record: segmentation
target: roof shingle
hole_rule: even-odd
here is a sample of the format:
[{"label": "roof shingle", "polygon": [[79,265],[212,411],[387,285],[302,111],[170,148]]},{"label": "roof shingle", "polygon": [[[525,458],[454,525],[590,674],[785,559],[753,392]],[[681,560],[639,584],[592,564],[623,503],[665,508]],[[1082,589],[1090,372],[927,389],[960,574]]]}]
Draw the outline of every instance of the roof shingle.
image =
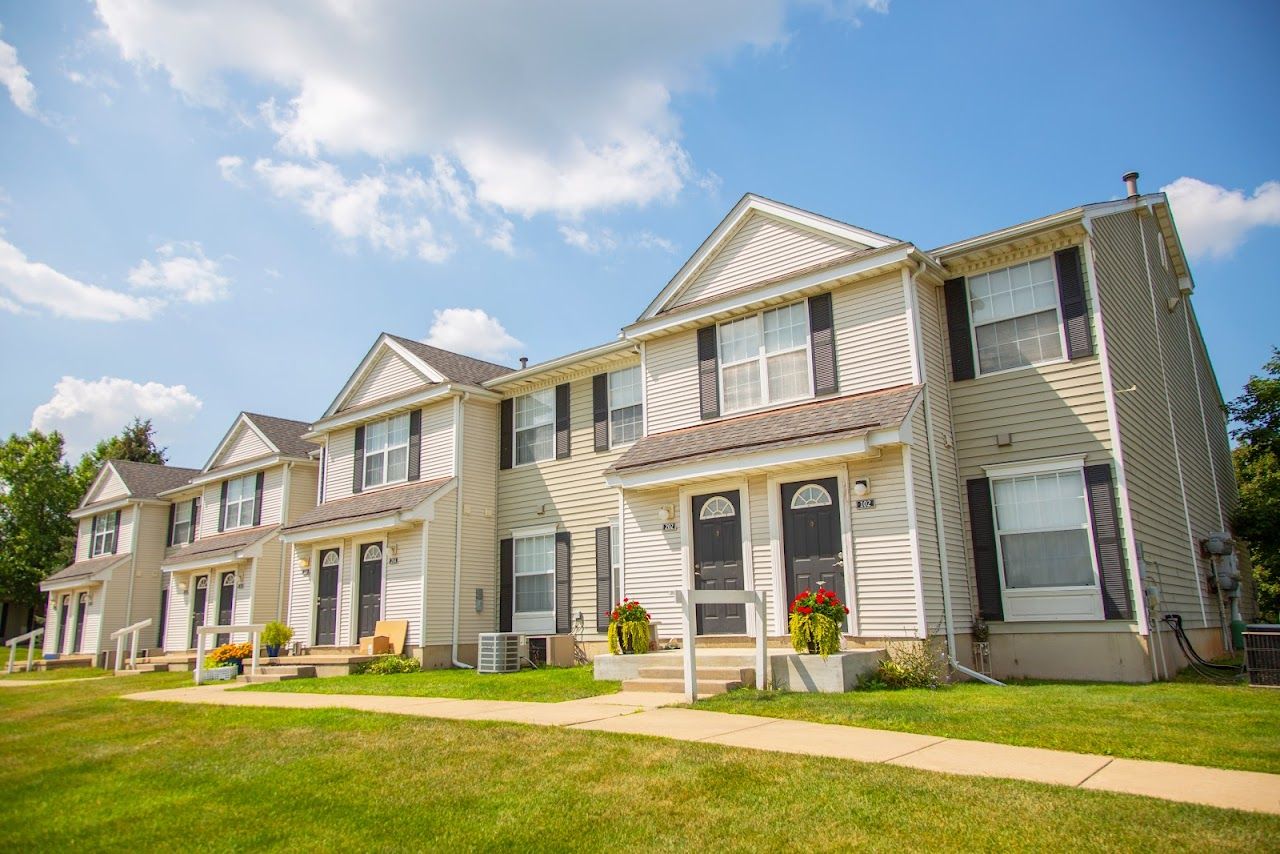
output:
[{"label": "roof shingle", "polygon": [[161,566],[183,563],[200,558],[212,558],[234,553],[279,531],[279,526],[257,526],[201,538],[190,544],[172,549],[162,562]]},{"label": "roof shingle", "polygon": [[348,522],[385,515],[414,508],[450,482],[452,478],[445,477],[429,481],[417,482],[387,489],[383,489],[325,503],[305,513],[292,524],[283,529],[285,534],[342,522]]},{"label": "roof shingle", "polygon": [[256,413],[245,412],[244,414],[267,438],[283,455],[305,458],[313,451],[317,449],[318,445],[302,439],[302,435],[310,431],[311,425],[307,422],[275,417]]},{"label": "roof shingle", "polygon": [[199,474],[199,470],[125,460],[112,460],[108,462],[114,468],[124,482],[131,498],[138,499],[156,498],[159,493],[184,485],[193,477]]},{"label": "roof shingle", "polygon": [[484,382],[513,371],[513,368],[477,359],[448,351],[417,341],[387,333],[388,337],[394,340],[437,370],[448,380],[480,385]]},{"label": "roof shingle", "polygon": [[65,582],[89,578],[95,574],[126,560],[131,556],[128,554],[110,554],[86,560],[75,562],[53,573],[42,581],[42,585],[54,582]]},{"label": "roof shingle", "polygon": [[899,426],[908,414],[921,388],[913,385],[824,401],[805,403],[785,409],[759,413],[642,437],[612,467],[613,471],[622,472],[787,446],[814,443],[864,435],[874,430]]}]

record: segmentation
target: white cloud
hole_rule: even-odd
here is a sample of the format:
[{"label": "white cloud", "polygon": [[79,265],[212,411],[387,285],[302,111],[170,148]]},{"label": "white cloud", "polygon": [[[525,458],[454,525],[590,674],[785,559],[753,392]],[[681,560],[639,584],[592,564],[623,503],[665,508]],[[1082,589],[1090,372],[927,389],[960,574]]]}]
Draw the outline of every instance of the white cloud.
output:
[{"label": "white cloud", "polygon": [[647,250],[655,249],[670,253],[675,252],[675,245],[668,239],[645,230],[629,236],[619,236],[607,227],[593,233],[585,229],[565,224],[559,227],[559,231],[566,244],[590,254],[612,251],[620,247]]},{"label": "white cloud", "polygon": [[[263,84],[270,96],[258,110],[285,155],[315,159],[364,154],[378,159],[442,157],[462,170],[476,202],[524,216],[545,212],[576,215],[589,210],[670,200],[691,180],[702,182],[683,146],[673,97],[707,87],[709,68],[745,50],[770,48],[785,43],[787,0],[660,0],[631,4],[602,4],[589,0],[537,5],[519,0],[491,3],[425,3],[409,0],[366,5],[343,2],[304,4],[243,0],[182,6],[147,0],[98,0],[97,11],[106,35],[127,60],[164,71],[172,85],[197,101],[233,110],[224,81],[242,76]],[[831,8],[862,9],[866,2],[828,3]]]},{"label": "white cloud", "polygon": [[434,320],[425,343],[447,350],[497,362],[510,361],[512,352],[523,346],[521,341],[510,335],[499,320],[480,309],[450,308],[434,311]]},{"label": "white cloud", "polygon": [[54,430],[62,432],[66,440],[69,455],[75,456],[93,446],[98,440],[115,434],[134,417],[152,420],[160,433],[172,425],[189,421],[202,409],[202,401],[182,385],[167,386],[156,382],[139,383],[122,378],[106,377],[96,380],[87,380],[64,375],[55,385],[52,397],[33,411],[31,427],[47,432]]},{"label": "white cloud", "polygon": [[159,307],[160,301],[137,297],[79,281],[61,273],[46,264],[29,260],[17,247],[0,237],[0,290],[7,291],[12,300],[6,300],[10,305],[15,301],[25,307],[44,309],[59,317],[85,320],[114,321],[149,318]]},{"label": "white cloud", "polygon": [[243,186],[244,182],[240,174],[240,170],[243,165],[243,158],[233,155],[221,156],[216,160],[221,175],[223,179],[238,186]]},{"label": "white cloud", "polygon": [[670,240],[648,231],[643,231],[637,237],[637,245],[645,249],[658,249],[667,253],[673,253],[677,250],[675,244]]},{"label": "white cloud", "polygon": [[221,273],[217,262],[206,257],[200,242],[169,242],[157,248],[157,262],[145,259],[128,272],[128,282],[136,289],[158,291],[166,297],[191,303],[209,303],[228,296],[230,280]]},{"label": "white cloud", "polygon": [[30,81],[27,69],[19,62],[16,49],[6,42],[0,40],[0,81],[8,90],[10,99],[19,110],[32,117],[38,117],[36,105],[36,89]]},{"label": "white cloud", "polygon": [[1250,231],[1262,226],[1280,226],[1280,181],[1269,181],[1256,188],[1251,196],[1239,189],[1231,190],[1190,177],[1181,177],[1162,189],[1169,197],[1186,252],[1192,257],[1224,258],[1230,256],[1243,242]]}]

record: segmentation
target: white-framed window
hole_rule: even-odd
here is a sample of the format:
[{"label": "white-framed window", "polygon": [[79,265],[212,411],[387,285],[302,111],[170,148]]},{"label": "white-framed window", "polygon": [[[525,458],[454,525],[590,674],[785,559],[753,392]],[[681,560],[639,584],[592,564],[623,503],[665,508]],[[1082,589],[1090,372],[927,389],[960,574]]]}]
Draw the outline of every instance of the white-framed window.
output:
[{"label": "white-framed window", "polygon": [[226,502],[223,511],[224,531],[254,525],[257,474],[250,474],[227,481]]},{"label": "white-framed window", "polygon": [[829,492],[819,484],[808,484],[798,489],[791,501],[791,509],[803,509],[821,506],[829,506],[833,503]]},{"label": "white-framed window", "polygon": [[410,413],[405,413],[384,420],[367,424],[364,433],[364,465],[363,484],[365,488],[407,481],[410,425]]},{"label": "white-framed window", "polygon": [[115,522],[117,513],[113,512],[98,514],[93,517],[91,525],[91,557],[95,557],[113,552],[115,548],[117,533]]},{"label": "white-framed window", "polygon": [[728,413],[812,396],[810,364],[807,303],[802,301],[724,323],[718,327],[719,366],[723,413]]},{"label": "white-framed window", "polygon": [[175,545],[189,542],[193,520],[193,502],[189,500],[174,504],[174,518],[170,542]]},{"label": "white-framed window", "polygon": [[533,536],[516,537],[513,542],[513,630],[523,632],[555,631],[555,537],[553,533]]},{"label": "white-framed window", "polygon": [[1064,351],[1058,289],[1052,257],[1044,257],[970,277],[967,282],[970,312],[979,373],[986,374],[1062,359]]},{"label": "white-framed window", "polygon": [[548,388],[519,396],[513,401],[514,465],[520,465],[550,459],[555,455],[555,388]]},{"label": "white-framed window", "polygon": [[610,447],[631,443],[640,438],[643,432],[643,412],[641,374],[639,365],[608,373],[608,394]]},{"label": "white-framed window", "polygon": [[1092,587],[1097,585],[1089,517],[1082,470],[1076,469],[992,479],[997,540],[1005,590],[1042,588]]},{"label": "white-framed window", "polygon": [[699,520],[733,517],[736,513],[734,506],[726,497],[718,495],[707,500],[703,505],[699,513]]}]

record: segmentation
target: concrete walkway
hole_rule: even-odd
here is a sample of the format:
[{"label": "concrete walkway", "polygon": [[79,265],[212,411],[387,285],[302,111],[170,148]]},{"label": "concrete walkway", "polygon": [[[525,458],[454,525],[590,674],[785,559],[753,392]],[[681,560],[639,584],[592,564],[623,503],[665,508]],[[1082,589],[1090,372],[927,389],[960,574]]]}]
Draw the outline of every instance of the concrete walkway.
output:
[{"label": "concrete walkway", "polygon": [[1280,775],[1102,756],[847,726],[665,707],[683,701],[679,695],[632,692],[554,703],[381,696],[229,691],[230,683],[128,694],[125,699],[276,708],[340,708],[444,719],[501,721],[648,736],[753,749],[895,765],[937,772],[1012,779],[1148,796],[1167,800],[1280,815]]}]

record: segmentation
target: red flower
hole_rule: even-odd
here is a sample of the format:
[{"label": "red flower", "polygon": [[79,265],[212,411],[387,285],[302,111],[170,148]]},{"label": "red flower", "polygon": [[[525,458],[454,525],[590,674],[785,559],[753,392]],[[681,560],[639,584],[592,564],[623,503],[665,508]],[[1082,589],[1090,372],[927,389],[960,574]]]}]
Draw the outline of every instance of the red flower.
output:
[{"label": "red flower", "polygon": [[798,609],[799,612],[803,614],[808,614],[812,613],[812,608],[807,606],[800,606]]},{"label": "red flower", "polygon": [[850,610],[847,606],[843,608],[844,612],[846,615],[850,613]]}]

